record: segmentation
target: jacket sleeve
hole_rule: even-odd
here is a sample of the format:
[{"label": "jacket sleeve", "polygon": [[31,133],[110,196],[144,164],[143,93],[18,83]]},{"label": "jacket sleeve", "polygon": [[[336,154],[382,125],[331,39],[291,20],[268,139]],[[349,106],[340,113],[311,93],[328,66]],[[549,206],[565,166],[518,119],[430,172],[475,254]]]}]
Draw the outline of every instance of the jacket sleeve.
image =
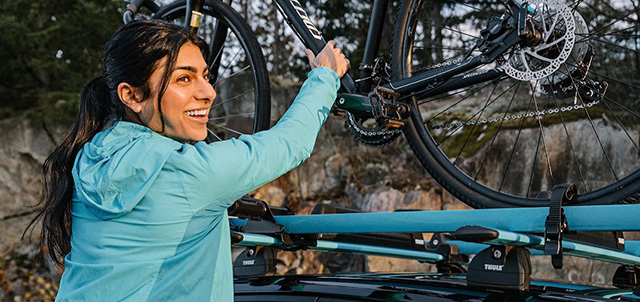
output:
[{"label": "jacket sleeve", "polygon": [[277,124],[273,128],[250,135],[243,135],[238,138],[208,144],[201,142],[192,145],[185,145],[169,160],[174,164],[184,188],[186,194],[195,210],[213,204],[225,209],[240,197],[278,177],[297,166],[309,157],[313,149],[318,132],[325,121],[335,100],[340,83],[337,74],[329,68],[320,67],[312,70],[293,103]]}]

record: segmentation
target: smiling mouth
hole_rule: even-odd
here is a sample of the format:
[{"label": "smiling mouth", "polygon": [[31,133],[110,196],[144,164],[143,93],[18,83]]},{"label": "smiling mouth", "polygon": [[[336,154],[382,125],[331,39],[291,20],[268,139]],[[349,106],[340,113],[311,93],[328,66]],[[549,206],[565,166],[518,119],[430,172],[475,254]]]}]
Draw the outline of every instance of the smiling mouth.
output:
[{"label": "smiling mouth", "polygon": [[201,109],[203,110],[196,110],[186,111],[185,114],[192,117],[203,117],[207,116],[207,110],[205,109]]}]

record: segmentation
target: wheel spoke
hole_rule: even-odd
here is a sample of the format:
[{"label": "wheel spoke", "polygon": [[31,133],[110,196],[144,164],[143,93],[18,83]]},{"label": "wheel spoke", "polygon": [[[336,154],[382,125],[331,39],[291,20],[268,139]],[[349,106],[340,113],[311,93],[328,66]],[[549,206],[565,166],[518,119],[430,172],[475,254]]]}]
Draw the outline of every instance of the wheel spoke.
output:
[{"label": "wheel spoke", "polygon": [[[537,118],[541,136],[543,144],[545,155],[547,162],[547,166],[552,183],[554,183],[553,176],[553,172],[550,159],[548,148],[544,131],[544,125],[545,117],[543,114],[542,118]],[[534,105],[536,109],[536,113],[540,112],[536,98],[534,94]],[[545,109],[548,108],[548,105],[550,97],[548,95],[545,101]],[[536,80],[536,86],[532,87],[532,91],[535,91],[537,86],[540,84]]]},{"label": "wheel spoke", "polygon": [[[584,101],[581,94],[577,93],[577,98],[581,103],[586,116],[592,128],[599,145],[612,172],[616,181],[619,180],[616,172],[607,153],[598,133],[596,128],[590,115],[587,109],[586,103]],[[578,87],[572,75],[567,75],[571,81],[571,82],[574,87]]]},{"label": "wheel spoke", "polygon": [[637,53],[639,52],[638,50],[627,47],[617,44],[607,41],[599,39],[589,39],[593,41],[598,41],[598,42],[616,47],[622,49]]},{"label": "wheel spoke", "polygon": [[[517,135],[514,142],[513,147],[510,153],[509,158],[506,164],[505,171],[500,182],[499,186],[498,191],[502,191],[502,190],[504,183],[507,174],[518,144],[520,136],[521,135],[526,118],[523,118],[519,126]],[[527,114],[529,113],[531,108],[531,104],[533,103],[533,93],[530,98],[527,106],[526,113]],[[534,159],[535,161],[535,156]]]},{"label": "wheel spoke", "polygon": [[[219,78],[213,85],[214,87],[219,84],[219,83],[225,79],[227,79],[222,76],[227,73],[228,69],[234,64],[237,57],[242,49],[243,48],[238,48],[235,53],[235,54],[226,66],[221,74],[217,75],[219,76]],[[231,78],[229,77],[231,76],[227,77],[227,78]]]},{"label": "wheel spoke", "polygon": [[256,90],[254,89],[252,89],[232,97],[216,104],[212,106],[211,107],[211,108],[215,108],[222,105],[230,102],[243,96],[253,92]]},{"label": "wheel spoke", "polygon": [[475,40],[479,40],[480,38],[478,37],[463,31],[455,29],[451,27],[443,25],[438,24],[435,22],[428,21],[421,19],[419,21],[425,24],[428,24],[439,28],[448,30],[471,38]]},{"label": "wheel spoke", "polygon": [[242,133],[238,131],[222,125],[220,124],[214,123],[210,121],[209,120],[208,124],[213,125],[215,127],[217,127],[225,130],[238,135],[243,135],[246,133]]},{"label": "wheel spoke", "polygon": [[[474,124],[466,139],[464,143],[460,149],[453,163],[455,165],[457,165],[458,160],[462,152],[467,144],[475,129],[476,129],[477,124],[478,123]],[[479,111],[479,115],[477,119],[477,122],[481,117],[482,119],[482,115],[485,110],[489,105],[492,97],[496,90],[498,85],[495,83],[491,93],[487,99],[487,100],[483,108]]]},{"label": "wheel spoke", "polygon": [[[562,111],[560,111],[559,114],[570,148],[572,154],[574,158],[574,161],[576,165],[580,179],[582,183],[584,192],[589,192],[586,181],[582,172],[581,166],[580,164],[568,130],[566,124],[565,120],[563,116]],[[557,108],[561,108],[560,104],[555,95],[555,94],[551,93],[552,96]]]},{"label": "wheel spoke", "polygon": [[250,65],[247,65],[247,66],[236,72],[226,77],[220,77],[218,81],[213,85],[216,86],[221,83],[233,77],[234,76],[239,74],[242,73],[250,68]]},{"label": "wheel spoke", "polygon": [[[499,95],[495,98],[489,103],[484,105],[486,106],[482,108],[468,119],[465,122],[465,123],[470,121],[480,114],[489,106],[493,104],[498,98],[504,94],[514,86],[517,84],[518,83],[514,84]],[[440,145],[450,137],[454,135],[457,131],[459,129],[463,127],[464,126],[458,126],[445,137],[442,141],[438,142],[437,143],[438,147]],[[480,120],[479,116],[476,120]],[[460,103],[460,101],[459,100],[456,104]],[[495,88],[494,86],[494,90],[495,92]],[[448,107],[451,108],[452,106]],[[442,112],[438,113],[441,114]],[[475,128],[475,123],[474,126]]]},{"label": "wheel spoke", "polygon": [[255,112],[248,112],[250,113],[245,113],[232,115],[228,115],[226,116],[209,118],[209,121],[219,120],[224,119],[238,117],[243,117],[250,116],[255,114]]},{"label": "wheel spoke", "polygon": [[523,82],[517,82],[517,86],[506,109],[498,126],[498,130],[497,128],[496,133],[493,137],[487,151],[485,152],[485,156],[484,156],[479,168],[474,178],[474,181],[478,181],[477,180],[485,163],[487,158],[500,131],[502,127],[504,120],[504,119],[508,114],[510,108],[514,101],[518,91],[519,91],[520,85]]},{"label": "wheel spoke", "polygon": [[[610,80],[615,81],[626,86],[635,88],[636,89],[640,90],[640,86],[638,86],[632,83],[628,82],[606,75],[603,74],[593,70],[594,69],[590,69],[588,72],[596,75]],[[567,64],[572,67],[579,68],[583,68],[583,67],[570,63],[564,63]]]},{"label": "wheel spoke", "polygon": [[594,34],[602,32],[602,31],[616,23],[639,11],[640,11],[640,8],[630,11],[630,12],[624,16],[613,21],[602,27],[591,32],[590,34]]},{"label": "wheel spoke", "polygon": [[605,96],[604,99],[605,100],[614,104],[621,108],[630,113],[636,117],[640,119],[640,114],[639,114],[632,110],[617,102],[612,99],[609,98]]},{"label": "wheel spoke", "polygon": [[445,94],[438,97],[434,98],[427,99],[423,101],[417,102],[418,105],[420,105],[437,101],[443,99],[447,98],[463,93],[472,89],[471,87],[463,89],[462,89],[450,94]]},{"label": "wheel spoke", "polygon": [[477,92],[490,85],[492,83],[488,83],[483,86],[475,90],[471,93],[466,96],[453,104],[449,106],[435,115],[433,116],[429,119],[423,122],[426,126],[426,124],[450,109],[464,101],[472,96]]},{"label": "wheel spoke", "polygon": [[616,36],[626,37],[629,36],[637,36],[637,34],[633,35],[627,35],[619,34],[619,33],[632,29],[638,29],[639,25],[635,25],[633,26],[627,27],[603,34],[590,33],[585,35],[586,34],[580,34],[576,33],[576,36],[582,37],[582,40],[578,40],[574,43],[578,43],[586,41],[592,37],[597,36],[595,37]]},{"label": "wheel spoke", "polygon": [[[543,147],[547,156],[548,160],[548,154],[546,150],[546,144],[544,144],[544,133],[543,129],[544,115],[541,122],[540,117],[536,114],[534,118],[538,119],[538,123],[541,130],[538,135],[537,144],[536,143],[535,154],[533,160],[530,176],[529,183],[527,187],[527,191],[525,196],[529,197],[531,190],[534,178],[535,168],[537,164],[537,159],[540,148],[541,141],[544,145]],[[536,112],[540,112],[539,107],[537,104],[537,100],[534,95],[535,89],[538,85],[538,81],[536,81],[536,84],[530,86],[531,89],[533,102]],[[546,110],[548,103],[548,97],[546,103],[545,101],[545,106],[543,110]],[[550,163],[548,167],[550,170]]]},{"label": "wheel spoke", "polygon": [[602,102],[615,119],[616,120],[618,124],[632,143],[638,152],[640,153],[640,149],[634,140],[631,136],[627,129],[609,105],[607,101],[606,100],[602,100]]},{"label": "wheel spoke", "polygon": [[221,138],[216,134],[211,129],[207,128],[207,132],[212,135],[218,140],[216,141],[222,141],[223,139]]}]

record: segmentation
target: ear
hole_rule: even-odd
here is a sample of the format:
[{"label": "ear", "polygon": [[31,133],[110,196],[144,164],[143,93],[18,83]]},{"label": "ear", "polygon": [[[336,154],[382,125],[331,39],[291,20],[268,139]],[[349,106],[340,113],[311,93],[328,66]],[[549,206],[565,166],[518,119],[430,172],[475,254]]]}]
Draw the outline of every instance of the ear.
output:
[{"label": "ear", "polygon": [[133,111],[138,114],[142,109],[142,105],[140,104],[141,100],[140,99],[136,88],[125,82],[118,84],[117,90],[118,96],[121,102],[123,103]]}]

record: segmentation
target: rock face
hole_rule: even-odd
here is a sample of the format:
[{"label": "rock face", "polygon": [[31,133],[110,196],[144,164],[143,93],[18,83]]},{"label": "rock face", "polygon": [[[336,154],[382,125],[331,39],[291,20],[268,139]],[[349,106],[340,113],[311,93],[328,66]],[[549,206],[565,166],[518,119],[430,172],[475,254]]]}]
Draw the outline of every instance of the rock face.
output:
[{"label": "rock face", "polygon": [[[489,143],[479,150],[475,155],[465,159],[460,164],[464,170],[473,171],[480,170],[478,180],[491,187],[498,188],[504,176],[505,181],[501,189],[507,193],[524,195],[528,191],[532,192],[551,191],[554,183],[575,183],[580,191],[584,192],[586,188],[592,190],[614,182],[616,178],[612,171],[616,172],[617,177],[625,176],[636,170],[639,159],[637,148],[629,138],[637,142],[639,134],[637,130],[621,128],[603,119],[595,119],[592,126],[588,120],[579,120],[545,127],[545,140],[552,143],[544,153],[542,146],[536,151],[539,129],[535,128],[524,129],[520,132],[515,130],[503,131],[496,138],[489,153]],[[553,182],[547,171],[547,164],[553,168]],[[510,166],[505,165],[505,158],[511,157]],[[597,129],[599,144],[594,135],[594,128]],[[513,143],[519,140],[515,149]],[[534,177],[531,183],[532,169]],[[566,133],[570,133],[569,140]],[[484,168],[480,169],[481,162]]]},{"label": "rock face", "polygon": [[[321,131],[311,158],[297,168],[254,192],[255,197],[265,200],[275,206],[287,206],[300,214],[308,214],[315,203],[324,202],[368,212],[391,211],[395,209],[448,210],[457,209],[469,209],[434,182],[419,164],[403,137],[383,148],[368,148],[360,145],[348,134],[342,118],[330,117]],[[3,133],[0,154],[0,251],[22,251],[20,237],[29,220],[33,217],[28,207],[34,205],[39,199],[41,187],[41,167],[46,157],[63,137],[66,126],[54,126],[17,119],[0,121],[0,133]],[[435,270],[434,266],[413,261],[375,257],[298,251],[294,252],[281,252],[278,267],[279,273],[286,274],[373,271],[411,271],[430,272]],[[609,282],[612,266],[587,260],[571,260],[564,271],[550,271],[551,264],[534,265],[534,277],[548,279],[553,277],[576,281]],[[300,84],[287,83],[275,90],[273,109],[274,118],[282,114],[295,95]],[[630,158],[637,161],[639,156],[631,146],[616,146],[616,136],[624,135],[612,127],[604,140],[607,148],[624,153],[617,158]],[[495,168],[481,175],[481,179],[490,182],[490,173],[499,173],[500,154],[488,159],[487,165]],[[554,165],[561,165],[566,147],[553,150]],[[530,150],[523,150],[517,154],[520,164],[529,166]],[[523,186],[522,178],[510,177],[514,180],[507,185],[517,191]],[[12,295],[7,282],[0,284],[6,291],[0,291],[0,300],[5,300],[3,295]],[[468,157],[462,165],[469,166],[478,165],[478,157]],[[509,137],[505,136],[497,144],[508,145]],[[586,148],[578,148],[586,155],[594,153]],[[585,127],[575,122],[569,126],[578,129]],[[6,268],[12,261],[4,259],[2,265]],[[55,280],[56,273],[50,270],[50,280]],[[561,134],[561,128],[549,132]],[[542,190],[546,187],[542,183],[536,188]],[[517,171],[520,167],[514,166],[512,170]],[[537,261],[548,262],[547,258]],[[594,161],[601,159],[589,158]]]},{"label": "rock face", "polygon": [[2,146],[0,150],[0,218],[0,240],[3,251],[9,246],[18,242],[31,216],[29,207],[34,205],[38,202],[41,191],[41,178],[42,164],[55,145],[57,138],[59,141],[59,133],[46,130],[43,125],[19,119],[12,119],[0,121],[0,127],[2,135]]}]

